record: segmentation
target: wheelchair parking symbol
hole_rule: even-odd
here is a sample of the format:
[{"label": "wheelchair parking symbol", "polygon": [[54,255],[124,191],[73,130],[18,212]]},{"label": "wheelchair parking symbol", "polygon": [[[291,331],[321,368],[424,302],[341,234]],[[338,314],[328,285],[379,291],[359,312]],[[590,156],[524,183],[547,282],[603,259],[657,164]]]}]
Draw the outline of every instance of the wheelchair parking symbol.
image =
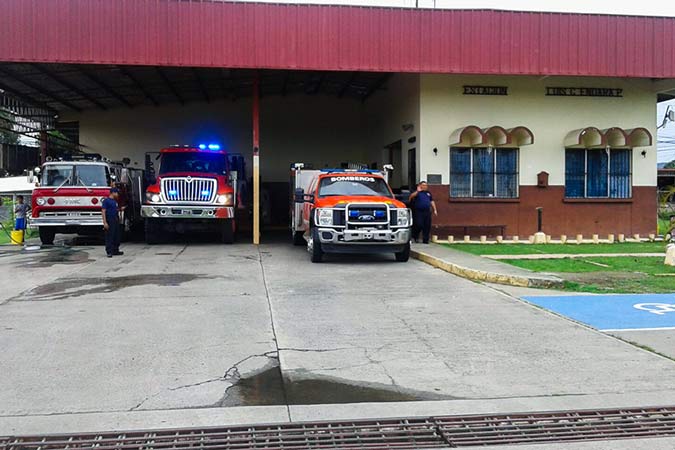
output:
[{"label": "wheelchair parking symbol", "polygon": [[671,312],[675,312],[675,304],[653,303],[641,303],[633,305],[634,308],[658,315],[663,315]]},{"label": "wheelchair parking symbol", "polygon": [[528,301],[542,307],[591,326],[602,331],[639,330],[675,330],[675,293],[668,294],[620,294],[586,295],[549,296],[523,297]]}]

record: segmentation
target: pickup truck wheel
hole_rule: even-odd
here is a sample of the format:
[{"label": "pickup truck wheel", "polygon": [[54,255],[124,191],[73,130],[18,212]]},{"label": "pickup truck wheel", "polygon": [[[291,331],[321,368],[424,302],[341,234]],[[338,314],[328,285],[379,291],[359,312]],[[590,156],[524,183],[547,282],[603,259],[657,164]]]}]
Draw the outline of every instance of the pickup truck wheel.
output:
[{"label": "pickup truck wheel", "polygon": [[293,234],[293,245],[298,246],[303,246],[307,244],[307,243],[304,237],[304,233],[301,231],[294,231]]},{"label": "pickup truck wheel", "polygon": [[153,245],[161,243],[160,235],[161,227],[152,219],[146,219],[144,223],[145,241],[148,245]]},{"label": "pickup truck wheel", "polygon": [[222,224],[220,233],[221,242],[225,244],[232,244],[234,241],[234,221],[231,219],[225,219]]},{"label": "pickup truck wheel", "polygon": [[400,252],[395,253],[396,261],[401,262],[406,262],[409,260],[410,254],[410,243],[407,243],[405,249]]},{"label": "pickup truck wheel", "polygon": [[39,227],[38,231],[41,242],[44,245],[52,245],[54,241],[56,232],[55,231],[55,230],[48,227]]},{"label": "pickup truck wheel", "polygon": [[320,240],[318,236],[318,232],[316,228],[313,228],[310,234],[310,240],[307,244],[308,246],[308,250],[311,256],[311,262],[318,263],[322,262],[324,252],[322,251],[321,244]]}]

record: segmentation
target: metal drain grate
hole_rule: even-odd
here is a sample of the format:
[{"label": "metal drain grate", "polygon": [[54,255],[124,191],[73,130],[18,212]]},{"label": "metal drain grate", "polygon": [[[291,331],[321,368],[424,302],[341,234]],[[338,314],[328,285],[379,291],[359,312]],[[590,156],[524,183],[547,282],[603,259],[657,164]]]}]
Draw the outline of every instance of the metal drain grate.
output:
[{"label": "metal drain grate", "polygon": [[281,450],[322,449],[407,449],[464,447],[494,445],[618,439],[675,436],[675,406],[631,409],[590,410],[492,415],[446,416],[401,419],[349,421],[201,428],[172,429],[143,431],[0,437],[0,448],[6,450],[152,450],[156,449],[193,450],[277,449]]},{"label": "metal drain grate", "polygon": [[675,407],[653,407],[655,408],[568,411],[545,413],[530,413],[484,416],[437,417],[435,420],[443,437],[452,447],[557,442],[622,439],[652,437],[675,436]]}]

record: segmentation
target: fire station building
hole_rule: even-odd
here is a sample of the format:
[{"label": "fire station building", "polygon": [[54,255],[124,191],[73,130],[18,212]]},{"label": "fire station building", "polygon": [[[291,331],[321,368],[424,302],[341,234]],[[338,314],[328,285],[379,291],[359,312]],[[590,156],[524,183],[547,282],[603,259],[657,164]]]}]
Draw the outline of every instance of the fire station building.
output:
[{"label": "fire station building", "polygon": [[359,163],[377,167],[393,163],[392,188],[410,190],[421,180],[428,180],[438,207],[437,234],[527,236],[537,231],[537,208],[544,208],[544,232],[554,235],[655,233],[657,203],[656,102],[675,97],[675,19],[669,18],[473,10],[440,10],[222,2],[203,0],[103,0],[96,2],[81,0],[6,0],[0,18],[0,106],[11,111],[15,128],[42,141],[43,157],[55,152],[49,130],[56,130],[79,150],[98,153],[113,159],[129,158],[132,164],[142,168],[146,153],[174,144],[216,142],[231,151],[244,154],[253,167],[252,155],[259,151],[265,225],[287,224],[289,165],[298,161],[317,168]]}]

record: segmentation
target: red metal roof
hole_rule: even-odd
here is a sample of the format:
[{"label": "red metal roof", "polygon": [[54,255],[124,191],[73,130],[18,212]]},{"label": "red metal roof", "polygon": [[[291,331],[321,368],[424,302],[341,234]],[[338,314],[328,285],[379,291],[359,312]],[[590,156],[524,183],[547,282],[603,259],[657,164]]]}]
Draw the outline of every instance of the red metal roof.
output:
[{"label": "red metal roof", "polygon": [[0,61],[60,62],[285,69],[492,74],[579,75],[665,78],[675,77],[675,18],[500,11],[490,10],[441,10],[223,2],[205,0],[3,0],[0,18]]}]

